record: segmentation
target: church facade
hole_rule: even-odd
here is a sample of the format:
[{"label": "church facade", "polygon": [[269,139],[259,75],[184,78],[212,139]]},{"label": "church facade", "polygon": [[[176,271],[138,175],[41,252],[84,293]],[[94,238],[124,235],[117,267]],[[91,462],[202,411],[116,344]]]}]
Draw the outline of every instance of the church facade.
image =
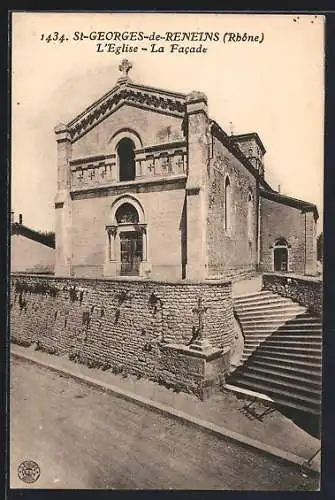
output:
[{"label": "church facade", "polygon": [[222,277],[238,278],[259,271],[289,272],[302,275],[316,274],[316,225],[318,214],[316,205],[285,196],[272,189],[264,179],[264,160],[265,148],[257,133],[229,136],[208,114],[206,94],[194,91],[187,95],[133,83],[128,75],[131,65],[125,59],[119,67],[123,72],[113,89],[67,124],[59,124],[55,129],[58,152],[58,176],[55,202],[56,220],[56,276],[101,277],[135,276],[157,280],[199,280]]}]

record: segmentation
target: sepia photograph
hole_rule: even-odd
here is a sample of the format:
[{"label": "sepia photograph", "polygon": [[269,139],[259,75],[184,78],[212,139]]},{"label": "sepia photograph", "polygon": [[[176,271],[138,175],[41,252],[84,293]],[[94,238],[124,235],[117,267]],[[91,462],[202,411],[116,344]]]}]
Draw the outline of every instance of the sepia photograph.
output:
[{"label": "sepia photograph", "polygon": [[109,12],[22,12],[11,12],[11,137],[10,292],[9,489],[309,491],[320,490],[321,454],[323,307],[323,213],[325,62],[324,45],[325,18],[321,15],[268,14]]}]

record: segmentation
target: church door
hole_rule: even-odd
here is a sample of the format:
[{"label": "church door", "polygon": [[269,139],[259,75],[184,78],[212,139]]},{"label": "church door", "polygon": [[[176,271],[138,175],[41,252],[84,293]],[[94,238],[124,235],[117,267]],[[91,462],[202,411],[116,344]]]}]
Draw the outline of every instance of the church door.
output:
[{"label": "church door", "polygon": [[120,274],[126,276],[139,275],[139,269],[140,263],[143,258],[143,240],[142,233],[135,231],[126,231],[120,233],[121,253],[121,269]]},{"label": "church door", "polygon": [[275,248],[274,251],[274,270],[276,271],[287,272],[288,270],[288,253],[287,248]]}]

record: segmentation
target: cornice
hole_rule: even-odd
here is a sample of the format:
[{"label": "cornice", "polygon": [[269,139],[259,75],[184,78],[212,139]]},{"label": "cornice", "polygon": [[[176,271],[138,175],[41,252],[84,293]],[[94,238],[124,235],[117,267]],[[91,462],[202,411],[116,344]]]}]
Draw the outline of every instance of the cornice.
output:
[{"label": "cornice", "polygon": [[[160,152],[168,154],[171,150],[175,151],[176,150],[186,154],[187,144],[187,140],[179,140],[166,143],[162,143],[149,145],[136,149],[135,150],[135,155],[140,154],[150,155],[152,153],[160,153]],[[88,166],[92,163],[102,162],[110,160],[111,161],[115,160],[116,154],[112,153],[110,154],[98,154],[80,157],[73,158],[69,160],[69,165],[72,167],[87,165]]]},{"label": "cornice", "polygon": [[260,148],[263,154],[267,153],[266,152],[266,150],[259,136],[256,132],[251,132],[249,133],[239,134],[231,136],[231,139],[234,141],[239,142],[237,141],[242,141],[250,139],[254,139]]},{"label": "cornice", "polygon": [[70,192],[72,198],[75,198],[81,194],[96,194],[100,193],[104,195],[113,194],[113,192],[126,188],[130,190],[137,189],[150,189],[151,186],[160,185],[179,184],[184,185],[186,181],[187,177],[185,174],[177,174],[179,175],[163,176],[155,178],[139,179],[131,181],[127,181],[104,184],[99,185],[95,186],[89,186],[82,188],[72,188]]},{"label": "cornice", "polygon": [[165,150],[167,151],[173,149],[185,149],[187,146],[187,141],[185,140],[176,140],[178,141],[173,141],[166,143],[162,143],[151,145],[145,146],[142,148],[135,150],[135,153],[149,153],[157,151]]}]

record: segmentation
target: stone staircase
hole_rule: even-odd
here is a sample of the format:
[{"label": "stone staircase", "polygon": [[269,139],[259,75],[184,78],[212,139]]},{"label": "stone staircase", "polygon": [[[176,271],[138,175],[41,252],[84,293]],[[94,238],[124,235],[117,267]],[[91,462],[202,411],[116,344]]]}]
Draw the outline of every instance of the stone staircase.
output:
[{"label": "stone staircase", "polygon": [[275,403],[297,409],[305,412],[320,415],[322,357],[322,328],[321,319],[308,313],[306,308],[288,299],[268,291],[259,291],[234,297],[234,308],[244,336],[244,347],[241,359],[233,373],[228,378],[228,387],[235,389],[241,388],[263,394],[273,399]]}]

